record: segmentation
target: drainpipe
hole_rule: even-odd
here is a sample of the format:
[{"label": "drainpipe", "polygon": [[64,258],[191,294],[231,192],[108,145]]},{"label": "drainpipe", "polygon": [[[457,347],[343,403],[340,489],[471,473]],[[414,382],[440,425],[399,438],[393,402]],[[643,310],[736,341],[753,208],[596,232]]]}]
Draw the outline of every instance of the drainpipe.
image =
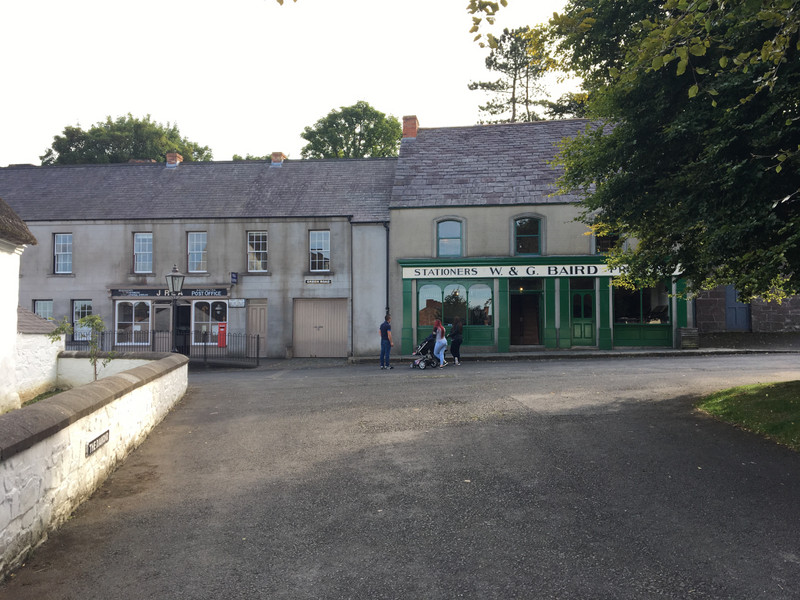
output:
[{"label": "drainpipe", "polygon": [[386,287],[385,310],[385,314],[389,314],[390,310],[389,299],[390,273],[390,263],[389,240],[389,236],[390,232],[389,221],[383,223],[386,233]]}]

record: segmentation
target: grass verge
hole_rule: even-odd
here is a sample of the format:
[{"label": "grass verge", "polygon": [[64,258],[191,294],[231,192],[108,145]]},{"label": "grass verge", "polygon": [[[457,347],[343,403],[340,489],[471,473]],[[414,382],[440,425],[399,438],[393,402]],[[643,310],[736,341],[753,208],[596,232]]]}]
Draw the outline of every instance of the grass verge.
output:
[{"label": "grass verge", "polygon": [[27,406],[60,393],[67,390],[66,388],[62,389],[61,388],[58,388],[45,392],[23,403],[22,406]]},{"label": "grass verge", "polygon": [[724,390],[701,399],[696,406],[700,410],[723,421],[763,436],[796,451],[800,451],[800,381],[749,385]]}]

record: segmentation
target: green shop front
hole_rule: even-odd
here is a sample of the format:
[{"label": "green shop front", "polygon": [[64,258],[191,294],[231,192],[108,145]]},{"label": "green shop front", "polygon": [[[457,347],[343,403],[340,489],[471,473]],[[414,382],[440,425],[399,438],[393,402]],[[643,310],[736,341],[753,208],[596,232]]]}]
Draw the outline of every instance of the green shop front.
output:
[{"label": "green shop front", "polygon": [[605,265],[601,256],[563,256],[530,258],[432,259],[401,259],[403,300],[402,352],[407,355],[430,334],[435,320],[440,318],[448,329],[457,316],[464,325],[464,348],[487,352],[508,352],[517,350],[587,348],[608,349],[616,347],[674,347],[678,329],[687,325],[687,302],[677,298],[683,287],[681,280],[667,280],[657,287],[631,290],[611,284],[615,273]]}]

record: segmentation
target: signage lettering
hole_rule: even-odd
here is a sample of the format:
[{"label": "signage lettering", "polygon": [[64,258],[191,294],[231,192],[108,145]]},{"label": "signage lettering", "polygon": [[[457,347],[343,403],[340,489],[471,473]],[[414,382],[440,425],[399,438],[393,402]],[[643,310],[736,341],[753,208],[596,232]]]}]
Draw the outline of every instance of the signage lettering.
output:
[{"label": "signage lettering", "polygon": [[[113,289],[109,289],[112,297],[170,297],[168,289],[162,288]],[[228,288],[222,288],[198,289],[188,288],[184,288],[178,297],[184,297],[188,296],[195,297],[223,297],[228,295]]]},{"label": "signage lettering", "polygon": [[404,267],[402,273],[404,279],[431,278],[500,278],[523,277],[580,277],[615,276],[621,273],[620,269],[612,269],[604,264],[584,264],[582,265],[523,265],[444,267]]},{"label": "signage lettering", "polygon": [[110,433],[108,429],[106,431],[96,438],[87,444],[86,453],[87,457],[91,455],[108,442],[110,438]]}]

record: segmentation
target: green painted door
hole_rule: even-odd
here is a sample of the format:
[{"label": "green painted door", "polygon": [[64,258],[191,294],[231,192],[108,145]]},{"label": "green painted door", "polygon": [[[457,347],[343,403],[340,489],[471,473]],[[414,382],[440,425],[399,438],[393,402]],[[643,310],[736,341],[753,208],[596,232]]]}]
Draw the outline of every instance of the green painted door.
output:
[{"label": "green painted door", "polygon": [[572,346],[596,346],[595,335],[596,328],[595,323],[595,294],[594,290],[573,290],[571,299],[572,313],[571,325],[572,333]]}]

